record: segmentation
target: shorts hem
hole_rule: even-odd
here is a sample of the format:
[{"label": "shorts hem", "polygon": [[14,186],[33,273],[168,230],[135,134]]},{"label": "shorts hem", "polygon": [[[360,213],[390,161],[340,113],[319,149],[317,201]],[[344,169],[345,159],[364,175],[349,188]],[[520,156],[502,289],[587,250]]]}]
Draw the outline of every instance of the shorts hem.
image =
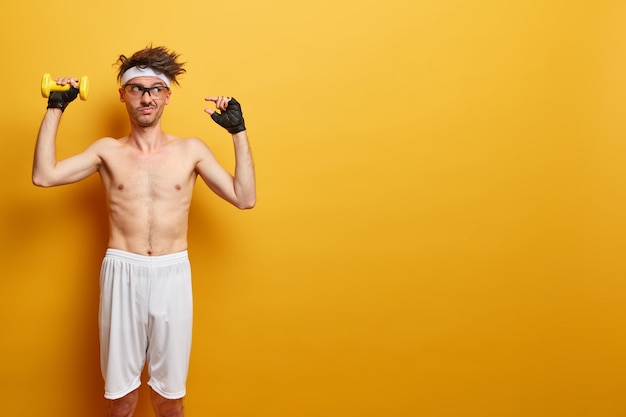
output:
[{"label": "shorts hem", "polygon": [[151,388],[153,390],[162,397],[171,400],[180,399],[186,396],[186,390],[181,391],[177,393],[167,393],[157,387],[156,388],[156,384],[149,381],[148,384]]},{"label": "shorts hem", "polygon": [[105,391],[104,398],[111,400],[116,400],[124,397],[140,387],[141,383],[136,383],[132,385],[127,389],[123,391],[119,391],[114,393],[109,393]]}]

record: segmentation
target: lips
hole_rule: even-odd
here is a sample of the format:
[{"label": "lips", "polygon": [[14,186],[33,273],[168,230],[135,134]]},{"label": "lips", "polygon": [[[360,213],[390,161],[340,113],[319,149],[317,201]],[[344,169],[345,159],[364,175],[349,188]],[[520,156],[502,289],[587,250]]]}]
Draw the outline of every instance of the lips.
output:
[{"label": "lips", "polygon": [[138,108],[137,112],[138,111],[141,114],[151,114],[154,109],[154,107],[141,107],[143,108]]}]

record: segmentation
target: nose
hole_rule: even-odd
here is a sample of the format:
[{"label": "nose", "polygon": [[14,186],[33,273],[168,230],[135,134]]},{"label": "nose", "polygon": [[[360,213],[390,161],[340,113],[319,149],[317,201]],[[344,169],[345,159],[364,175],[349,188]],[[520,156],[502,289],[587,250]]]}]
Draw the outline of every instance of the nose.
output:
[{"label": "nose", "polygon": [[141,98],[141,102],[147,103],[152,101],[151,94],[149,90],[144,90],[142,93]]}]

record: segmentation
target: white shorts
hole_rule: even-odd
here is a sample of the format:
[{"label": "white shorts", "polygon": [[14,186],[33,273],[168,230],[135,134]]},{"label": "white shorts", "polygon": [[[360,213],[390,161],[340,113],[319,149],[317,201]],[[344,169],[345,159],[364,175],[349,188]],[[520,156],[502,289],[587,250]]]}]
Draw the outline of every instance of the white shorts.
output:
[{"label": "white shorts", "polygon": [[145,256],[109,248],[103,260],[100,278],[100,309],[99,316],[102,372],[105,382],[105,399],[119,399],[141,386],[141,374],[146,361],[150,378],[148,384],[160,395],[169,399],[183,398],[186,393],[186,383],[191,346],[192,312],[191,272],[187,251],[161,256]]}]

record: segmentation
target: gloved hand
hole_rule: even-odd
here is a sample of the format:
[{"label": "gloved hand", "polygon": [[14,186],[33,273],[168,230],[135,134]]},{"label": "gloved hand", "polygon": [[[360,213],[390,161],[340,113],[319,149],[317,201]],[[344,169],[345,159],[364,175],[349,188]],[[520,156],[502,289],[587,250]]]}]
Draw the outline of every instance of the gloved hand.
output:
[{"label": "gloved hand", "polygon": [[73,101],[77,97],[79,93],[79,89],[72,86],[70,86],[70,89],[65,91],[59,92],[51,92],[49,97],[48,104],[47,108],[58,108],[63,112],[69,103]]},{"label": "gloved hand", "polygon": [[211,114],[211,118],[218,124],[226,129],[229,133],[234,134],[246,130],[245,124],[240,104],[239,104],[235,98],[231,98],[229,101],[226,109],[220,113],[215,112]]}]

